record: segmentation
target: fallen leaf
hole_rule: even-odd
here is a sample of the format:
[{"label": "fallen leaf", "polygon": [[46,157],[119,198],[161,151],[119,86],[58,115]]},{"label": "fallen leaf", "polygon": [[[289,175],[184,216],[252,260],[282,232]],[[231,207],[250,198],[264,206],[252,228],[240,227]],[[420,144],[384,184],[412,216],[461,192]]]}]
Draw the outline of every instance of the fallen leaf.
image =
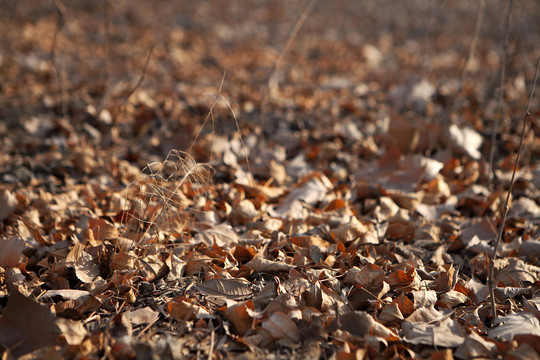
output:
[{"label": "fallen leaf", "polygon": [[249,281],[242,279],[212,279],[196,285],[196,288],[204,295],[235,300],[243,299],[253,294],[253,293],[249,286]]},{"label": "fallen leaf", "polygon": [[515,335],[531,335],[540,336],[540,322],[533,314],[525,312],[521,312],[499,317],[494,322],[495,327],[488,332],[489,337],[503,340],[508,342],[512,340]]},{"label": "fallen leaf", "polygon": [[487,341],[478,334],[475,331],[466,336],[464,343],[455,351],[455,356],[459,358],[469,359],[482,358],[496,358],[498,353],[497,345],[495,343]]},{"label": "fallen leaf", "polygon": [[268,319],[262,323],[262,327],[270,333],[270,335],[276,339],[288,338],[294,342],[300,341],[300,334],[296,325],[287,315],[281,312],[274,312]]},{"label": "fallen leaf", "polygon": [[16,209],[18,203],[16,197],[10,192],[6,189],[2,189],[0,192],[0,221],[2,221],[8,218],[11,213]]},{"label": "fallen leaf", "polygon": [[448,129],[449,138],[448,138],[450,147],[459,155],[465,155],[470,157],[473,159],[478,160],[482,157],[479,149],[483,142],[483,138],[479,133],[472,129],[467,127],[461,128],[454,124],[452,124]]},{"label": "fallen leaf", "polygon": [[115,226],[102,219],[91,218],[88,221],[89,228],[93,231],[93,235],[95,239],[99,241],[103,241],[109,239],[113,239],[118,237],[119,233]]},{"label": "fallen leaf", "polygon": [[16,237],[12,237],[4,239],[0,239],[0,266],[5,268],[12,267],[17,267],[21,261],[21,257],[23,256],[22,252],[25,248],[25,244],[23,239]]},{"label": "fallen leaf", "polygon": [[154,322],[158,320],[159,316],[159,312],[152,310],[149,306],[141,308],[134,310],[128,311],[124,313],[124,317],[134,326],[145,324],[149,324]]},{"label": "fallen leaf", "polygon": [[54,317],[50,311],[32,299],[23,295],[13,286],[10,292],[9,300],[0,318],[0,343],[5,349],[9,349],[13,356],[17,357],[41,348],[54,345],[61,331],[57,326]]},{"label": "fallen leaf", "polygon": [[430,324],[423,322],[416,322],[404,321],[401,325],[405,341],[416,345],[421,344],[440,347],[457,347],[464,343],[465,339],[461,332],[459,324],[456,320],[448,318],[434,324]]},{"label": "fallen leaf", "polygon": [[286,264],[282,262],[278,262],[265,259],[258,256],[256,256],[251,260],[244,265],[256,272],[268,273],[270,274],[282,272],[288,272],[296,266]]},{"label": "fallen leaf", "polygon": [[231,322],[235,326],[236,331],[239,335],[244,336],[249,330],[253,328],[255,321],[255,319],[249,314],[255,310],[254,304],[251,300],[247,300],[227,307],[225,314],[226,319]]},{"label": "fallen leaf", "polygon": [[63,318],[59,318],[56,320],[56,324],[60,330],[66,341],[70,345],[79,345],[84,340],[87,335],[87,331],[82,322],[79,322],[68,319]]}]

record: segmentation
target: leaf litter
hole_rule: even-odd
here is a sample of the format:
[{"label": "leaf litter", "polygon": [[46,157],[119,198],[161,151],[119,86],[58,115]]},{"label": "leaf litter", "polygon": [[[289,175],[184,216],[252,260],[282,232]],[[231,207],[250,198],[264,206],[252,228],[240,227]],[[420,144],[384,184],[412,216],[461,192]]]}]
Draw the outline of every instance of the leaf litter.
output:
[{"label": "leaf litter", "polygon": [[[532,97],[530,122],[495,269],[496,320],[492,316],[487,272],[510,181],[520,131],[513,120],[526,109],[536,53],[537,33],[531,29],[540,10],[532,1],[516,5],[509,49],[504,50],[498,22],[502,3],[486,4],[484,11],[473,4],[444,3],[436,6],[411,2],[318,3],[266,84],[273,62],[302,10],[297,3],[247,3],[239,7],[203,2],[143,3],[70,4],[37,1],[3,9],[0,25],[8,51],[0,59],[2,73],[7,74],[0,91],[1,143],[0,170],[0,342],[5,358],[273,358],[531,358],[537,358],[540,333],[538,163],[538,95]],[[503,119],[497,141],[494,182],[489,184],[489,137],[499,110]],[[492,80],[500,70],[506,50],[509,57],[502,105],[497,103]],[[468,49],[481,11],[487,15],[473,53]],[[270,90],[259,114],[261,88]],[[415,23],[417,16],[441,20]]]}]

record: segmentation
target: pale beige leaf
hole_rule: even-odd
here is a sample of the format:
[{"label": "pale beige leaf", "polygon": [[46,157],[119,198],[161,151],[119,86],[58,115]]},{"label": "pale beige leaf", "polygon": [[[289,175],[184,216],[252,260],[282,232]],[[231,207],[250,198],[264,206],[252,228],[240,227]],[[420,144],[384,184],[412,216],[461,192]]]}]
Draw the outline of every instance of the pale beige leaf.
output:
[{"label": "pale beige leaf", "polygon": [[132,325],[136,326],[136,325],[153,323],[155,321],[159,318],[159,313],[153,310],[149,307],[144,307],[124,313],[125,318],[130,321]]},{"label": "pale beige leaf", "polygon": [[460,129],[457,125],[453,124],[448,128],[449,137],[448,138],[450,147],[453,149],[456,154],[461,155],[467,155],[473,159],[478,160],[482,157],[479,149],[483,142],[483,137],[477,132],[471,128],[465,127]]},{"label": "pale beige leaf", "polygon": [[473,330],[466,338],[464,343],[458,348],[454,354],[457,358],[470,359],[481,358],[492,359],[497,357],[498,351],[497,346],[495,343],[487,341],[474,331]]},{"label": "pale beige leaf", "polygon": [[422,307],[414,311],[406,320],[410,322],[429,322],[436,321],[443,318],[444,314],[435,308],[434,305],[427,307]]},{"label": "pale beige leaf", "polygon": [[533,335],[540,336],[540,321],[532,313],[520,312],[521,313],[512,314],[500,317],[499,316],[495,322],[495,327],[488,332],[489,337],[500,339],[504,341],[511,341],[515,335]]},{"label": "pale beige leaf", "polygon": [[434,324],[430,324],[423,322],[414,322],[406,321],[402,323],[401,328],[402,328],[405,341],[416,345],[421,344],[442,347],[459,347],[465,340],[460,328],[459,323],[455,320],[447,318]]},{"label": "pale beige leaf", "polygon": [[440,301],[446,305],[450,308],[457,306],[457,305],[465,303],[468,299],[468,297],[464,294],[457,291],[451,290],[440,296]]},{"label": "pale beige leaf", "polygon": [[17,267],[20,261],[20,259],[23,255],[21,250],[24,250],[25,246],[24,240],[18,237],[12,237],[5,239],[0,239],[0,266],[8,268],[9,267]]},{"label": "pale beige leaf", "polygon": [[79,345],[83,341],[87,334],[87,331],[82,322],[79,322],[64,318],[56,318],[56,324],[61,331],[66,341],[70,345]]},{"label": "pale beige leaf", "polygon": [[436,291],[432,290],[420,290],[416,291],[411,292],[413,296],[415,309],[416,308],[425,307],[430,307],[436,303],[437,301],[437,295]]},{"label": "pale beige leaf", "polygon": [[16,198],[12,193],[5,189],[0,190],[0,221],[7,219],[10,214],[15,210],[18,203]]}]

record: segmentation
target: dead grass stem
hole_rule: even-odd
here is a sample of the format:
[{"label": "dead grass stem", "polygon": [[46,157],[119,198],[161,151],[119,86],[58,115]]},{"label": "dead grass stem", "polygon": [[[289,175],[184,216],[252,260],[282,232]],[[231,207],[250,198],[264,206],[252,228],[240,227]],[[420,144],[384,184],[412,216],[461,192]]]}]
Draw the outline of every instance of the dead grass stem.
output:
[{"label": "dead grass stem", "polygon": [[537,63],[534,79],[526,111],[522,121],[522,129],[518,148],[515,161],[514,163],[512,175],[504,205],[502,216],[490,262],[488,278],[488,283],[491,301],[492,317],[493,321],[497,320],[496,304],[494,291],[495,287],[494,276],[494,267],[505,226],[506,219],[510,209],[509,202],[515,180],[515,177],[519,163],[523,141],[528,123],[531,116],[530,109],[535,89],[540,67],[540,58],[539,56]]}]

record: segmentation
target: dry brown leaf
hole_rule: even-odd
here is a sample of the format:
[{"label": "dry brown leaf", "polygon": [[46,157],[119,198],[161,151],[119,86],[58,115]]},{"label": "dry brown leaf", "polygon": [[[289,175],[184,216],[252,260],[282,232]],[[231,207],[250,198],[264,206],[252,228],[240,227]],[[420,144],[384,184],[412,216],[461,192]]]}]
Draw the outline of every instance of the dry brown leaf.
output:
[{"label": "dry brown leaf", "polygon": [[340,242],[347,243],[357,240],[359,244],[371,243],[372,244],[377,244],[379,243],[377,234],[375,229],[371,223],[363,223],[359,221],[357,217],[352,217],[349,222],[345,223],[341,225],[336,229],[332,231],[336,240]]},{"label": "dry brown leaf", "polygon": [[179,297],[172,300],[167,303],[167,307],[169,314],[173,319],[178,320],[194,320],[199,318],[207,317],[211,315],[204,309],[200,306],[192,303],[185,297]]},{"label": "dry brown leaf", "polygon": [[276,339],[288,338],[294,342],[300,341],[300,334],[296,325],[289,316],[281,312],[274,312],[267,320],[262,323],[262,327],[269,332],[272,337]]},{"label": "dry brown leaf", "polygon": [[383,269],[379,266],[375,264],[369,264],[369,263],[364,266],[361,269],[357,267],[353,267],[346,271],[343,276],[343,282],[350,285],[355,284],[362,286],[366,286],[371,285],[377,282],[381,282],[384,278],[385,273]]},{"label": "dry brown leaf", "polygon": [[380,303],[381,301],[381,297],[385,295],[390,289],[390,286],[384,281],[366,287],[362,287],[356,286],[349,292],[348,299],[352,307],[356,310],[362,310]]},{"label": "dry brown leaf", "polygon": [[13,267],[17,267],[21,261],[21,257],[23,256],[22,251],[25,247],[25,243],[21,238],[15,237],[11,237],[6,239],[0,239],[0,266],[6,268]]},{"label": "dry brown leaf", "polygon": [[423,322],[414,322],[406,321],[401,324],[405,341],[414,344],[421,344],[440,347],[457,347],[463,344],[465,340],[465,338],[462,334],[459,324],[456,320],[448,318],[434,324],[430,324]]},{"label": "dry brown leaf", "polygon": [[530,301],[525,298],[523,298],[523,305],[524,311],[534,314],[537,318],[539,321],[540,319],[540,311],[539,307],[540,303],[537,296],[535,300]]},{"label": "dry brown leaf", "polygon": [[438,292],[447,291],[453,288],[454,276],[455,269],[451,266],[447,271],[441,272],[437,278],[430,284],[429,285],[429,289],[434,290]]},{"label": "dry brown leaf", "polygon": [[411,292],[413,296],[414,302],[414,307],[416,308],[425,307],[429,307],[433,305],[437,302],[437,295],[436,291],[432,290],[420,290],[416,291]]},{"label": "dry brown leaf", "polygon": [[445,307],[451,308],[456,306],[460,304],[466,303],[468,301],[468,297],[464,294],[460,292],[452,290],[449,291],[440,295],[440,299],[439,301],[445,305],[447,306]]},{"label": "dry brown leaf", "polygon": [[353,335],[362,338],[370,334],[375,323],[375,319],[367,313],[363,311],[355,311],[353,312],[348,312],[337,317],[332,327],[348,332]]},{"label": "dry brown leaf", "polygon": [[237,225],[249,223],[249,222],[253,222],[259,218],[261,214],[256,208],[252,201],[247,199],[244,199],[237,204],[232,210],[231,215],[230,213],[229,219],[232,225]]},{"label": "dry brown leaf", "polygon": [[[537,360],[539,351],[532,346],[526,343],[522,344],[516,349],[512,351],[508,352],[506,358],[509,360]],[[537,337],[535,340],[537,343],[540,339]]]},{"label": "dry brown leaf", "polygon": [[514,336],[521,335],[529,335],[540,336],[540,321],[533,314],[525,312],[517,313],[499,317],[495,320],[495,327],[488,332],[489,337],[500,339],[507,342],[512,340]]},{"label": "dry brown leaf", "polygon": [[0,344],[6,349],[10,349],[13,356],[18,357],[25,354],[40,348],[54,345],[60,332],[56,324],[55,319],[49,310],[32,299],[23,295],[13,286],[10,292],[9,300],[0,318]]},{"label": "dry brown leaf", "polygon": [[85,290],[65,289],[61,289],[59,290],[48,290],[41,295],[40,298],[45,299],[52,299],[56,297],[59,297],[65,300],[76,300],[83,301],[90,297],[90,292]]},{"label": "dry brown leaf", "polygon": [[388,228],[386,232],[386,237],[392,240],[402,240],[406,242],[409,242],[413,240],[416,228],[414,224],[410,222],[399,219],[389,220]]},{"label": "dry brown leaf", "polygon": [[385,305],[382,310],[378,317],[378,319],[382,321],[395,322],[399,322],[405,319],[401,312],[397,303],[390,303],[392,304]]},{"label": "dry brown leaf", "polygon": [[8,218],[11,213],[16,209],[18,203],[16,197],[10,192],[6,189],[2,189],[1,191],[0,189],[0,221],[2,221]]},{"label": "dry brown leaf", "polygon": [[94,260],[91,255],[86,252],[80,242],[77,242],[66,258],[66,265],[74,269],[77,277],[81,281],[86,284],[91,283],[96,277],[100,275],[100,271],[99,266]]},{"label": "dry brown leaf", "polygon": [[423,199],[425,193],[421,192],[411,192],[407,193],[400,191],[392,190],[388,190],[387,195],[398,205],[402,208],[407,210],[411,212],[414,212]]},{"label": "dry brown leaf", "polygon": [[101,241],[117,238],[119,235],[118,231],[115,226],[102,219],[90,218],[88,221],[89,228],[93,231],[93,235],[96,240]]},{"label": "dry brown leaf", "polygon": [[455,352],[456,357],[461,358],[467,359],[486,358],[493,358],[497,357],[498,351],[497,345],[495,343],[487,341],[475,332],[471,332],[465,339],[465,341]]},{"label": "dry brown leaf", "polygon": [[415,284],[419,282],[419,277],[417,273],[415,268],[411,267],[406,272],[400,269],[391,273],[387,276],[385,281],[391,286],[396,287],[409,286]]},{"label": "dry brown leaf", "polygon": [[255,184],[249,184],[241,183],[237,182],[236,185],[242,188],[246,193],[250,197],[255,197],[259,195],[263,196],[269,200],[274,200],[284,194],[285,189],[280,187],[272,187]]},{"label": "dry brown leaf", "polygon": [[234,326],[237,332],[240,336],[244,336],[247,332],[253,328],[255,320],[250,314],[255,310],[254,304],[252,300],[247,300],[227,307],[225,314],[226,319],[231,322]]},{"label": "dry brown leaf", "polygon": [[431,360],[454,360],[453,353],[452,349],[448,349],[450,348],[442,350],[436,351],[431,353]]},{"label": "dry brown leaf", "polygon": [[68,345],[79,345],[84,340],[88,333],[82,322],[78,322],[71,320],[63,318],[59,318],[56,320],[56,324],[61,331]]},{"label": "dry brown leaf", "polygon": [[253,294],[253,293],[249,286],[250,282],[244,279],[212,279],[196,285],[196,288],[204,295],[221,298],[224,298],[232,300],[237,300],[245,298]]},{"label": "dry brown leaf", "polygon": [[524,263],[523,259],[515,258],[496,259],[495,267],[497,272],[495,276],[495,283],[498,284],[502,283],[508,286],[521,286],[524,284],[533,284],[539,279],[540,273],[540,267]]},{"label": "dry brown leaf", "polygon": [[288,272],[296,266],[286,264],[282,262],[273,261],[262,258],[258,256],[256,256],[251,260],[244,265],[256,272],[259,272],[272,274],[282,272]]},{"label": "dry brown leaf", "polygon": [[435,309],[434,305],[427,307],[422,307],[418,309],[414,310],[414,311],[406,320],[410,322],[425,322],[425,323],[437,321],[443,318],[444,314],[436,309]]},{"label": "dry brown leaf", "polygon": [[154,322],[158,320],[159,316],[158,312],[153,310],[149,307],[144,307],[134,310],[128,311],[124,313],[124,317],[134,326],[145,324],[149,324]]},{"label": "dry brown leaf", "polygon": [[275,217],[299,219],[304,218],[302,202],[313,205],[325,199],[327,192],[332,188],[332,184],[326,176],[318,173],[313,173],[308,175],[299,181],[299,186],[293,188],[287,196],[276,206],[269,209],[269,214]]},{"label": "dry brown leaf", "polygon": [[239,240],[239,236],[233,229],[231,225],[226,223],[223,223],[212,227],[204,231],[204,237],[209,240],[208,243],[211,244],[215,244],[220,247],[228,248],[237,244]]},{"label": "dry brown leaf", "polygon": [[317,236],[312,236],[309,235],[305,236],[295,236],[290,238],[290,241],[294,244],[301,247],[310,249],[310,247],[315,246],[323,250],[323,251],[327,251],[330,244],[329,242]]},{"label": "dry brown leaf", "polygon": [[393,302],[397,304],[400,311],[403,315],[404,316],[408,316],[412,314],[415,310],[417,308],[415,304],[411,301],[409,299],[405,294],[404,292],[401,292],[399,296],[394,299]]},{"label": "dry brown leaf", "polygon": [[111,266],[112,270],[131,270],[134,268],[135,262],[137,258],[136,254],[132,251],[128,251],[130,252],[121,252],[114,254],[113,259]]}]

